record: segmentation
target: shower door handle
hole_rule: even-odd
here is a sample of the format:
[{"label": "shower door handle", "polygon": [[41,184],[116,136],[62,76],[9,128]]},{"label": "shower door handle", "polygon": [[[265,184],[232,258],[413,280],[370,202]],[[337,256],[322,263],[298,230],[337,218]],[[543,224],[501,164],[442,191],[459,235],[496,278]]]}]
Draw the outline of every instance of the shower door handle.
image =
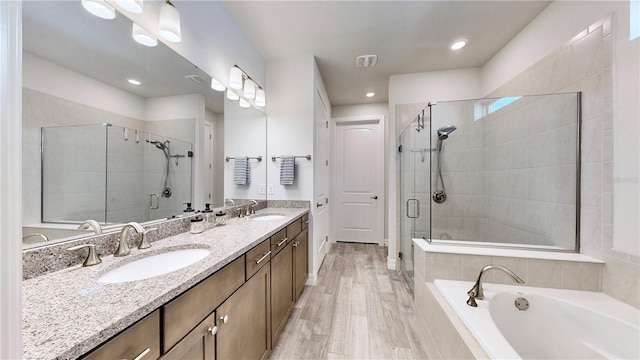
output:
[{"label": "shower door handle", "polygon": [[[150,209],[152,209],[154,210],[159,208],[159,194],[155,193],[151,193],[153,194],[150,194]],[[155,202],[156,204],[154,207],[154,196],[156,200]]]},{"label": "shower door handle", "polygon": [[[408,218],[418,218],[420,215],[420,205],[419,200],[414,198],[409,198],[411,199],[407,199],[406,204],[406,213]],[[414,201],[416,205],[416,216],[410,216],[409,212],[410,206],[410,202],[411,202]]]}]

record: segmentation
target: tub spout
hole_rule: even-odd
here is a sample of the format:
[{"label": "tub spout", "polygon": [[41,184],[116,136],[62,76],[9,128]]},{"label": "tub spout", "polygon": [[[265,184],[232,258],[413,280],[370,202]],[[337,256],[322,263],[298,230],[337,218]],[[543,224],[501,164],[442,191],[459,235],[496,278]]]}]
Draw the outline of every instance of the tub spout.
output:
[{"label": "tub spout", "polygon": [[499,270],[503,272],[509,276],[514,283],[524,284],[524,281],[513,272],[505,267],[498,265],[485,265],[481,270],[479,274],[476,282],[472,288],[467,293],[470,297],[467,303],[469,306],[476,307],[477,305],[475,299],[483,299],[484,297],[482,285],[482,277],[484,273],[490,270]]}]

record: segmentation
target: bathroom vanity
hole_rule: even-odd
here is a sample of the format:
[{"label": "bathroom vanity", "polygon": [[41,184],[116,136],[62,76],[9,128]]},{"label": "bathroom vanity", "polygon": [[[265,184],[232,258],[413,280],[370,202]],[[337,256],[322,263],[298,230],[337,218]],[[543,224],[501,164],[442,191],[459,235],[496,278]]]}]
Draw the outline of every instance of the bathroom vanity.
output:
[{"label": "bathroom vanity", "polygon": [[[150,249],[132,251],[131,255],[123,257],[104,256],[101,264],[89,267],[75,266],[24,281],[23,346],[25,359],[59,358],[117,359],[222,359],[229,358],[264,359],[275,344],[305,284],[308,270],[308,208],[267,208],[252,216],[230,219],[225,226],[215,227],[200,234],[183,233],[153,242]],[[166,274],[140,280],[106,284],[96,281],[105,273],[142,258],[183,249],[207,249],[210,254],[191,265]]]}]

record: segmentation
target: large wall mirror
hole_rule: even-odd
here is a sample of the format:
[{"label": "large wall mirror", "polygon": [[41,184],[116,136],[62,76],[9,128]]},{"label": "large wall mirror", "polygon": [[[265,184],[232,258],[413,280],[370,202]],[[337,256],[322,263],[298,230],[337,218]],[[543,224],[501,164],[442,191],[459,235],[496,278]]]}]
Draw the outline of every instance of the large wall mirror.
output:
[{"label": "large wall mirror", "polygon": [[[255,108],[241,109],[236,102],[225,100],[224,93],[212,90],[210,76],[160,42],[154,47],[143,46],[131,38],[133,23],[119,12],[114,20],[99,19],[85,11],[79,1],[30,1],[23,4],[23,241],[26,248],[93,234],[91,230],[79,230],[78,226],[90,218],[113,232],[123,223],[153,221],[181,214],[185,202],[192,202],[199,210],[208,202],[215,208],[224,206],[226,200],[266,199],[259,187],[267,181],[265,164],[249,158],[246,183],[234,183],[234,160],[226,161],[228,157],[264,158],[266,153],[266,116]],[[141,84],[133,84],[128,80],[137,80]]]}]

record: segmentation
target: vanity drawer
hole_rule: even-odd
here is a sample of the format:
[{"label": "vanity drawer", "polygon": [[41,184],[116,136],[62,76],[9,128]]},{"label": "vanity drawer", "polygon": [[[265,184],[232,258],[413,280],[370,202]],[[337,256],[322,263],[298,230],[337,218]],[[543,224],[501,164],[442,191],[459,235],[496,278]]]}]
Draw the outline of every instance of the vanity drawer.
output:
[{"label": "vanity drawer", "polygon": [[84,359],[98,360],[99,359],[134,359],[146,353],[142,358],[149,359],[157,359],[160,355],[160,311],[157,310],[139,321],[110,340],[89,354]]},{"label": "vanity drawer", "polygon": [[271,257],[275,256],[280,250],[284,249],[287,243],[287,230],[288,229],[284,228],[271,237],[271,250],[272,252]]},{"label": "vanity drawer", "polygon": [[238,258],[169,303],[163,307],[163,353],[170,349],[204,319],[245,282],[245,256],[243,255]]},{"label": "vanity drawer", "polygon": [[302,216],[301,221],[302,230],[306,229],[308,228],[309,218],[308,214],[306,214]]},{"label": "vanity drawer", "polygon": [[270,258],[270,250],[271,246],[270,239],[267,239],[261,243],[250,250],[246,254],[246,278],[247,280],[252,276],[263,266],[269,262]]},{"label": "vanity drawer", "polygon": [[303,218],[299,218],[295,220],[291,223],[291,224],[287,226],[287,235],[289,239],[290,241],[302,231],[302,223],[301,219]]}]

